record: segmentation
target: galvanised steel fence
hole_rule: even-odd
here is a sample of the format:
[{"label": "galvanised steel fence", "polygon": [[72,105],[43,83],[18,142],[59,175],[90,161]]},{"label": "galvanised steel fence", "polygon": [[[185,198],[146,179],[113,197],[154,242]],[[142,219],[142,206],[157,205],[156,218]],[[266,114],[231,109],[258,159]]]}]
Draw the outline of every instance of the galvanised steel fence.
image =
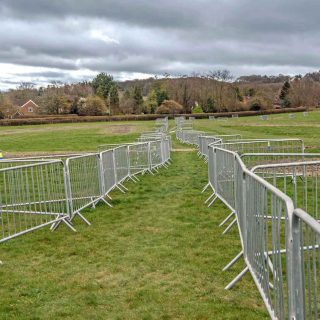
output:
[{"label": "galvanised steel fence", "polygon": [[[213,165],[211,169],[215,170],[211,184],[214,188],[216,196],[222,200],[235,213],[235,220],[238,225],[242,248],[240,255],[244,256],[247,267],[226,288],[231,288],[247,271],[251,273],[260,292],[271,317],[275,319],[318,319],[320,315],[318,311],[319,303],[318,290],[320,278],[319,273],[319,237],[320,225],[318,221],[318,204],[319,176],[320,161],[310,161],[264,165],[257,166],[250,171],[242,161],[237,153],[220,148],[213,148]],[[225,269],[229,268],[235,261],[232,261]]]},{"label": "galvanised steel fence", "polygon": [[17,159],[5,159],[0,161],[0,243],[45,226],[50,226],[53,231],[63,222],[75,232],[72,221],[75,216],[79,216],[85,223],[90,224],[88,220],[81,213],[85,208],[94,207],[100,201],[112,206],[105,198],[111,199],[109,193],[116,188],[123,192],[128,189],[122,184],[129,179],[136,182],[138,174],[143,174],[148,172],[152,174],[160,167],[166,167],[170,162],[170,138],[162,132],[161,136],[157,136],[151,141],[140,142],[121,145],[106,145],[99,147],[99,152],[76,155],[58,155]]},{"label": "galvanised steel fence", "polygon": [[234,141],[228,141],[220,146],[226,150],[235,151],[240,154],[245,153],[304,153],[304,145],[303,140],[299,139],[246,139],[248,140]]},{"label": "galvanised steel fence", "polygon": [[185,130],[180,129],[176,131],[176,137],[180,142],[191,145],[198,146],[199,144],[199,136],[205,135],[205,131]]},{"label": "galvanised steel fence", "polygon": [[167,132],[169,128],[169,126],[168,117],[163,117],[165,118],[157,118],[155,122],[156,122],[155,125],[156,126],[155,131],[160,132]]},{"label": "galvanised steel fence", "polygon": [[9,165],[10,161],[6,161],[7,166],[0,169],[0,243],[26,233],[48,225],[55,225],[61,221],[73,229],[69,221],[71,214],[68,200],[68,196],[65,166],[63,162],[58,160],[43,162],[35,162],[27,164],[23,163],[14,165]]},{"label": "galvanised steel fence", "polygon": [[206,162],[207,161],[209,149],[209,145],[211,144],[220,145],[224,142],[228,142],[230,140],[232,141],[241,139],[241,135],[237,134],[233,135],[201,135],[198,137],[199,141],[198,145],[199,147],[198,155],[204,158]]},{"label": "galvanised steel fence", "polygon": [[225,234],[234,224],[238,226],[242,251],[226,265],[223,270],[228,270],[243,256],[246,266],[239,275],[227,285],[226,289],[232,288],[243,275],[250,272],[272,319],[320,319],[320,304],[320,240],[319,189],[320,159],[319,154],[305,154],[303,141],[298,139],[275,139],[267,140],[260,140],[246,140],[221,143],[221,141],[214,142],[208,145],[208,185],[212,188],[213,192],[206,202],[212,204],[216,199],[220,199],[231,210],[231,214],[220,224],[223,225],[233,217],[232,221],[224,231]]},{"label": "galvanised steel fence", "polygon": [[276,163],[299,162],[308,160],[309,161],[316,160],[320,160],[320,153],[244,153],[240,155],[242,160],[248,168],[253,168],[254,166],[266,164]]}]

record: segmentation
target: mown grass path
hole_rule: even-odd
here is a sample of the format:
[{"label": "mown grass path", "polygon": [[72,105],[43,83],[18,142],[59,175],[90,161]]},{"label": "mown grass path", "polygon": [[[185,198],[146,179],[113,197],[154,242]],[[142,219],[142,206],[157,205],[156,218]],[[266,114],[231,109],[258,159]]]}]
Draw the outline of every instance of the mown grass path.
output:
[{"label": "mown grass path", "polygon": [[241,249],[236,227],[227,235],[222,237],[218,224],[229,212],[220,202],[207,209],[203,202],[208,194],[200,194],[207,180],[206,165],[192,152],[175,152],[173,156],[173,164],[154,176],[149,175],[143,176],[138,184],[130,182],[126,184],[130,191],[125,195],[116,192],[112,193],[114,209],[101,205],[94,210],[88,210],[85,215],[93,224],[88,228],[78,220],[74,223],[78,231],[75,235],[63,227],[53,233],[43,229],[0,245],[0,260],[4,261],[0,268],[0,319],[166,319],[268,319],[264,306],[252,279],[248,275],[231,291],[225,291],[224,287],[241,269],[241,263],[231,271],[223,273],[222,268]]}]

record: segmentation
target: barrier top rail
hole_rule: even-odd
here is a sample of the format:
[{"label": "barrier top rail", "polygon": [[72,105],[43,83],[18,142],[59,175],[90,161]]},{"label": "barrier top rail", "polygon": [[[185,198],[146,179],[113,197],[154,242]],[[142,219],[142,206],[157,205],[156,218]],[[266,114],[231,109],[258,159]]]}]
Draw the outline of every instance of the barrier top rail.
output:
[{"label": "barrier top rail", "polygon": [[304,153],[304,145],[303,140],[299,139],[268,139],[270,140],[264,139],[266,140],[243,140],[245,141],[240,140],[231,142],[226,142],[221,145],[223,148],[241,153],[253,153],[274,152],[272,153],[279,152],[284,152],[288,153],[288,151],[293,152],[299,152]]},{"label": "barrier top rail", "polygon": [[93,152],[86,152],[82,153],[60,154],[44,155],[40,155],[21,157],[16,157],[0,159],[0,162],[3,162],[8,161],[6,162],[13,161],[41,161],[47,159],[51,160],[52,159],[57,159],[66,158],[70,157],[77,156],[85,155],[95,153]]},{"label": "barrier top rail", "polygon": [[287,163],[299,161],[304,161],[307,159],[312,160],[316,160],[320,159],[320,153],[244,153],[239,155],[249,169],[257,165],[266,165],[272,163]]},{"label": "barrier top rail", "polygon": [[[47,161],[41,161],[33,162],[29,164],[26,164],[13,166],[2,168],[0,168],[0,172],[11,171],[11,170],[22,169],[27,168],[40,166],[44,164],[49,164],[60,163],[64,163],[60,160],[49,160]],[[8,161],[3,161],[6,162]]]},{"label": "barrier top rail", "polygon": [[280,163],[276,163],[270,164],[257,165],[251,169],[251,172],[255,172],[260,169],[268,169],[286,167],[284,168],[291,167],[303,166],[312,165],[320,165],[320,161],[303,161],[301,162]]}]

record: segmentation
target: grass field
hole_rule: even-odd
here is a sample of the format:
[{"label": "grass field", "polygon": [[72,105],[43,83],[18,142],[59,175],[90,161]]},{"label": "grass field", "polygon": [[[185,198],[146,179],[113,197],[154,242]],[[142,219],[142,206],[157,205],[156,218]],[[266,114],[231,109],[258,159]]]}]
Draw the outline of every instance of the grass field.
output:
[{"label": "grass field", "polygon": [[[85,215],[92,223],[91,227],[85,226],[79,220],[75,221],[76,235],[63,227],[53,233],[43,229],[0,245],[0,259],[3,263],[0,267],[0,319],[268,319],[267,313],[261,298],[250,276],[246,275],[231,291],[225,291],[224,287],[243,267],[242,261],[227,272],[220,271],[240,250],[240,243],[236,228],[225,236],[221,236],[222,229],[217,226],[229,212],[220,202],[209,208],[202,204],[208,194],[200,194],[207,180],[206,166],[193,152],[174,152],[172,165],[155,176],[143,176],[138,184],[128,183],[129,192],[125,195],[116,192],[112,193],[114,209],[100,204],[95,210],[88,210]],[[72,124],[0,128],[0,149],[14,153],[41,151],[73,151],[94,150],[99,144],[132,141],[143,131],[152,128],[154,122],[145,122]],[[256,117],[217,121],[199,120],[195,122],[195,128],[222,134],[239,133],[246,137],[302,137],[316,151],[319,147],[320,113],[311,113],[306,119],[299,114],[292,120],[286,115],[277,115],[265,122]],[[178,148],[178,143],[174,140],[174,146]]]}]

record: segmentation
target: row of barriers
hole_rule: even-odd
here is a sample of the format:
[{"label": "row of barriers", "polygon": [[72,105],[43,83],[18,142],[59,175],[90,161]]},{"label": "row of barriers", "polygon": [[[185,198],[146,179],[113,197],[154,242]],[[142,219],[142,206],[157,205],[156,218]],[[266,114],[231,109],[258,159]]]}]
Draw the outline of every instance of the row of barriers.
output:
[{"label": "row of barriers", "polygon": [[116,188],[124,193],[127,189],[124,185],[125,180],[139,181],[137,175],[148,173],[153,174],[161,167],[166,167],[170,162],[171,142],[168,136],[163,134],[147,141],[140,141],[135,143],[119,145],[107,145],[98,147],[100,152],[77,155],[53,156],[18,159],[4,159],[0,161],[0,243],[45,226],[51,226],[51,230],[55,230],[62,222],[75,232],[72,221],[76,215],[90,226],[90,222],[80,213],[86,208],[93,207],[99,202],[103,202],[111,207],[109,193]]},{"label": "row of barriers", "polygon": [[[229,269],[243,256],[246,266],[239,275],[227,285],[225,289],[231,289],[246,273],[250,272],[272,319],[320,319],[320,225],[319,221],[320,171],[320,153],[304,153],[304,142],[299,139],[243,139],[239,138],[230,140],[216,136],[198,135],[198,154],[208,162],[208,186],[214,191],[206,201],[210,207],[218,198],[232,211],[219,226],[229,224],[222,233],[229,232],[233,225],[237,224],[242,248],[240,253],[225,266],[224,271]],[[177,130],[176,137],[183,143],[193,143],[194,138]]]}]

